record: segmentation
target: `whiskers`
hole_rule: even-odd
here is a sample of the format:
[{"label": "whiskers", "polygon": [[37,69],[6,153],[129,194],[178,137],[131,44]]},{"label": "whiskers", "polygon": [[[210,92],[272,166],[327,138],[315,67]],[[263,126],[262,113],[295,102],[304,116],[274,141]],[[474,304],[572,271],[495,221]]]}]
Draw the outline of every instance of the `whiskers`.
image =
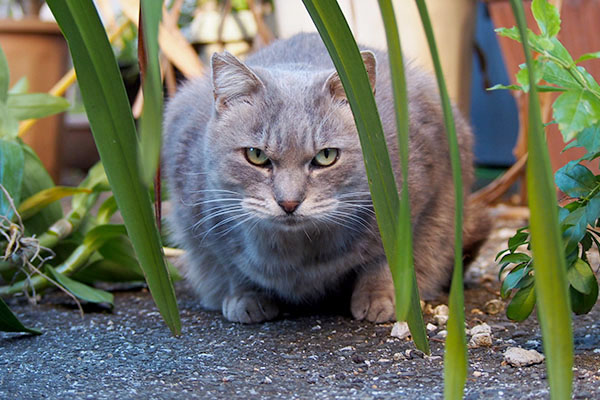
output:
[{"label": "whiskers", "polygon": [[237,228],[245,224],[252,223],[247,229],[250,231],[254,229],[260,220],[259,215],[254,209],[262,203],[257,199],[245,197],[238,193],[233,191],[220,189],[205,189],[193,192],[201,195],[201,199],[185,205],[187,206],[200,208],[201,212],[197,217],[200,218],[188,227],[188,230],[192,230],[193,236],[199,238],[201,245],[207,238],[216,239],[224,237]]}]

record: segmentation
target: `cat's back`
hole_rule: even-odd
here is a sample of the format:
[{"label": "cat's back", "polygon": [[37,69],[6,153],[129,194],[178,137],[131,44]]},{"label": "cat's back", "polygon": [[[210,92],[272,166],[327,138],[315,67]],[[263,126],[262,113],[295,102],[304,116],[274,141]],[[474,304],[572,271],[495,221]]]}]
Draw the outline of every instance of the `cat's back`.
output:
[{"label": "cat's back", "polygon": [[333,65],[325,47],[320,37],[315,33],[299,33],[287,39],[279,40],[249,56],[246,60],[246,64],[251,67],[256,66],[266,68],[285,69],[290,68],[321,69],[332,69]]}]

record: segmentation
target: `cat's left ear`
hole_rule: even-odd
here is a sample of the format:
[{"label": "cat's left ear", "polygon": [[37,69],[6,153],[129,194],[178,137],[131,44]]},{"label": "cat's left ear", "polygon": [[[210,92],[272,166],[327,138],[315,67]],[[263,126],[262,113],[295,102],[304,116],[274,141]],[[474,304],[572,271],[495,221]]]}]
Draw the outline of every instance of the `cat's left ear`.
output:
[{"label": "cat's left ear", "polygon": [[227,109],[234,103],[240,101],[250,103],[253,95],[265,86],[258,76],[233,55],[227,52],[213,54],[211,61],[213,89],[216,112],[221,112]]},{"label": "cat's left ear", "polygon": [[[324,90],[328,91],[335,99],[347,101],[347,97],[337,71],[334,71],[327,79],[324,85]],[[361,51],[361,55],[366,69],[370,84],[374,94],[375,94],[376,75],[376,59],[374,53],[368,50],[366,51]]]}]

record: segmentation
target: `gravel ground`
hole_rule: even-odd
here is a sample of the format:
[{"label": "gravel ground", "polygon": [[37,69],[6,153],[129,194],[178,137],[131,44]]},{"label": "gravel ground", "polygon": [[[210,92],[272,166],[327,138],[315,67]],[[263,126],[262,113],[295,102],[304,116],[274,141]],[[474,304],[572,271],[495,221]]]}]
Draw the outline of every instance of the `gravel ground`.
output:
[{"label": "gravel ground", "polygon": [[[38,306],[31,306],[22,298],[8,299],[9,304],[26,324],[43,330],[44,334],[39,336],[0,333],[0,399],[144,399],[249,398],[373,399],[396,398],[434,399],[443,398],[443,340],[440,326],[430,333],[432,356],[423,356],[409,340],[390,337],[392,324],[373,325],[338,315],[288,315],[274,322],[247,326],[227,322],[218,313],[206,312],[199,308],[184,282],[176,284],[184,334],[176,338],[169,334],[145,289],[116,291],[114,311],[88,306],[82,319],[67,297],[59,293],[47,295]],[[549,398],[544,363],[527,367],[512,367],[503,361],[506,348],[517,346],[542,352],[540,331],[534,318],[518,324],[508,320],[503,312],[491,315],[484,312],[486,301],[499,298],[493,258],[516,228],[522,225],[521,212],[504,212],[488,243],[467,275],[466,306],[467,325],[471,327],[486,322],[492,329],[492,346],[469,349],[469,373],[465,394],[466,399],[530,399]],[[596,306],[589,315],[574,317],[575,353],[574,398],[600,399],[600,307]],[[432,314],[425,314],[426,322],[435,322]],[[443,296],[433,306],[447,302]]]}]

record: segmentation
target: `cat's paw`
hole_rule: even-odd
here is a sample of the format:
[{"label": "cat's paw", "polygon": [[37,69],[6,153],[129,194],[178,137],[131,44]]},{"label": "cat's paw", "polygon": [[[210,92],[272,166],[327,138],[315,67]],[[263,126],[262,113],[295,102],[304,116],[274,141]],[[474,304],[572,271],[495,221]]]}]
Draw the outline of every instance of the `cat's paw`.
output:
[{"label": "cat's paw", "polygon": [[351,302],[351,311],[354,318],[358,320],[365,319],[372,322],[379,323],[391,321],[395,320],[395,313],[394,292],[387,290],[376,290],[372,291],[365,287],[355,289],[352,295]]},{"label": "cat's paw", "polygon": [[243,292],[245,293],[236,294],[228,296],[223,300],[222,309],[223,314],[229,321],[249,324],[253,323],[257,323],[274,319],[279,313],[278,307],[272,300],[265,296],[254,292]]}]

